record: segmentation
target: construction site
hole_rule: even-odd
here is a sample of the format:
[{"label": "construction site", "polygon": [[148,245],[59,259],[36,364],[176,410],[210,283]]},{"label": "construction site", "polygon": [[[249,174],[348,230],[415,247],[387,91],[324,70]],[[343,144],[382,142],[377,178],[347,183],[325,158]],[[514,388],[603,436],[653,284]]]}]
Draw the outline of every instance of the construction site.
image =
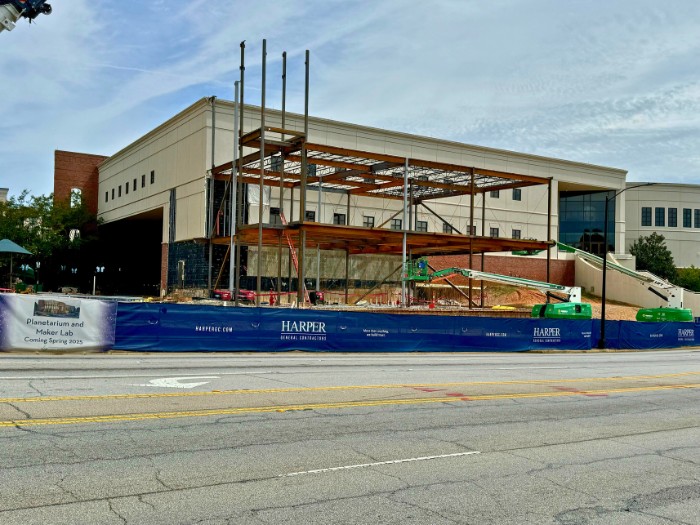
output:
[{"label": "construction site", "polygon": [[[540,304],[585,304],[583,317],[601,318],[604,268],[608,270],[607,319],[634,320],[641,308],[665,308],[673,295],[676,307],[696,308],[697,294],[680,290],[652,275],[635,271],[634,258],[626,253],[624,203],[627,171],[475,146],[310,117],[310,54],[306,52],[303,114],[287,112],[287,52],[281,54],[281,110],[267,106],[267,46],[263,40],[258,107],[245,104],[245,43],[241,44],[240,80],[235,83],[235,100],[202,99],[110,158],[56,151],[56,193],[79,190],[98,214],[104,250],[97,263],[103,273],[92,282],[95,294],[148,297],[150,301],[226,306],[439,314],[503,318],[536,316]],[[138,249],[139,259],[122,249],[125,237]]]}]

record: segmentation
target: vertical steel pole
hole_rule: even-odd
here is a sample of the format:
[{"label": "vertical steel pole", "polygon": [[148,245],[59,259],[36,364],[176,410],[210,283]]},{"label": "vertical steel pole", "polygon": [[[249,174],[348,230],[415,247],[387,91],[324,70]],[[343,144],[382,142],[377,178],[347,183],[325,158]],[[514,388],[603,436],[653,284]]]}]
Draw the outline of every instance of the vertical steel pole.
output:
[{"label": "vertical steel pole", "polygon": [[303,227],[303,222],[305,218],[306,204],[307,168],[307,158],[306,143],[308,139],[309,128],[308,124],[309,100],[309,80],[310,52],[306,49],[305,76],[305,102],[304,125],[304,141],[302,147],[301,179],[300,192],[300,208],[299,213],[301,225],[299,231],[299,258],[298,262],[299,268],[299,284],[297,294],[297,301],[300,306],[305,301],[304,292],[303,294],[305,278],[305,255],[306,233]]},{"label": "vertical steel pole", "polygon": [[[469,269],[473,271],[473,248],[474,216],[474,201],[475,179],[472,171],[471,181],[470,198],[470,218],[469,233],[470,237],[469,248]],[[473,308],[472,296],[473,288],[473,281],[471,277],[469,279],[469,309]]]},{"label": "vertical steel pole", "polygon": [[[286,78],[287,54],[285,50],[282,55],[282,121],[281,125],[282,129],[286,129]],[[292,272],[292,262],[291,249],[288,249],[288,291],[291,292]],[[293,220],[293,187],[290,190],[290,208],[289,215],[284,217],[289,217],[289,220]],[[285,163],[286,155],[282,152],[281,167],[281,182],[283,183],[284,179]],[[280,194],[280,209],[283,210],[283,193]],[[284,187],[282,183],[280,187]]]},{"label": "vertical steel pole", "polygon": [[[282,69],[282,117],[281,128],[285,130],[286,106],[286,50],[282,55],[283,62]],[[280,189],[279,204],[280,214],[284,215],[284,190],[285,168],[285,152],[281,151],[280,155],[281,159],[280,176]],[[282,254],[282,239],[283,235],[281,233],[278,248],[278,280],[277,284],[278,298],[278,305],[281,304]],[[291,254],[290,252],[289,262],[291,274]],[[285,136],[283,133],[280,139],[285,140]],[[292,218],[290,213],[289,217]]]},{"label": "vertical steel pole", "polygon": [[604,349],[606,345],[605,340],[606,303],[606,287],[607,261],[608,243],[607,239],[608,225],[608,221],[609,197],[606,196],[604,222],[604,249],[603,256],[604,260],[603,267],[602,295],[601,316],[601,322],[600,339],[598,345],[598,349]]},{"label": "vertical steel pole", "polygon": [[[318,222],[323,224],[322,191],[322,178],[319,174],[318,178],[318,182],[319,186],[318,191]],[[320,291],[321,267],[321,260],[319,244],[317,244],[317,271],[316,292]]]},{"label": "vertical steel pole", "polygon": [[214,231],[214,205],[215,201],[214,197],[215,189],[215,177],[214,173],[215,163],[215,140],[216,118],[216,98],[215,96],[211,98],[212,110],[212,141],[211,146],[212,150],[211,159],[211,175],[210,184],[209,207],[209,226],[208,239],[209,243],[208,264],[208,297],[212,297],[212,277],[213,255],[213,246],[212,239]]},{"label": "vertical steel pole", "polygon": [[403,264],[401,272],[402,303],[402,307],[406,307],[406,283],[404,279],[406,275],[407,249],[407,235],[406,231],[407,221],[408,176],[408,158],[406,158],[404,168],[403,200],[403,212],[402,229],[404,230],[403,237],[402,262]]},{"label": "vertical steel pole", "polygon": [[[349,249],[346,249],[345,260],[345,292],[346,304],[349,304]],[[348,226],[350,222],[351,200],[351,196],[349,190],[347,193],[346,224]]]},{"label": "vertical steel pole", "polygon": [[230,255],[229,278],[229,290],[233,295],[234,287],[236,260],[236,244],[235,237],[236,233],[237,189],[238,178],[237,173],[238,145],[239,137],[238,128],[239,124],[238,120],[239,112],[239,81],[235,81],[234,125],[233,153],[232,170],[232,178],[230,204],[231,208],[230,221]]},{"label": "vertical steel pole", "polygon": [[[244,63],[245,41],[240,43],[241,53],[240,78],[240,126],[239,135],[237,139],[239,146],[238,186],[237,197],[237,222],[239,231],[243,221],[243,166],[242,162],[243,156],[243,147],[240,138],[244,130],[244,74],[245,68]],[[236,255],[235,296],[234,302],[235,306],[239,306],[240,284],[241,254],[241,241],[236,244]]]},{"label": "vertical steel pole", "polygon": [[[481,236],[484,237],[485,235],[485,197],[486,193],[482,191],[482,221]],[[484,306],[484,281],[482,280],[480,285],[481,287],[481,296],[480,305],[482,309]],[[487,252],[482,252],[481,261],[481,271],[484,272],[485,266],[485,253]],[[474,176],[473,169],[472,171],[472,177]]]},{"label": "vertical steel pole", "polygon": [[[288,272],[289,286],[289,290],[291,293],[292,285],[292,277],[293,279],[292,266],[293,263],[292,258],[292,251],[290,247],[289,251]],[[293,217],[294,209],[294,189],[293,185],[290,189],[290,218]],[[289,300],[291,303],[291,295]]]},{"label": "vertical steel pole", "polygon": [[260,151],[260,169],[259,192],[258,219],[258,250],[256,296],[256,305],[260,307],[260,294],[263,292],[261,287],[262,281],[263,231],[264,193],[265,153],[265,121],[266,55],[266,40],[263,38],[262,49],[262,62],[261,103]]},{"label": "vertical steel pole", "polygon": [[408,209],[408,222],[406,226],[407,230],[413,231],[413,186],[412,181],[409,181],[409,186]]},{"label": "vertical steel pole", "polygon": [[[546,240],[549,241],[551,240],[552,212],[552,181],[550,178],[548,185],[548,191],[547,232],[547,236]],[[547,282],[550,283],[551,281],[551,251],[552,247],[549,247],[547,251]]]}]

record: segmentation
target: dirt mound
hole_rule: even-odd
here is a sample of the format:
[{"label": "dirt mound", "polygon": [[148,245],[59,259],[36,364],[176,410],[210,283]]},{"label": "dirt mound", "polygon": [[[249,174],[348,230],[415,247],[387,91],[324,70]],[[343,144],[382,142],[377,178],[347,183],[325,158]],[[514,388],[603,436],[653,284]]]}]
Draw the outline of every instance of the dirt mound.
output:
[{"label": "dirt mound", "polygon": [[[547,299],[544,293],[535,290],[527,289],[519,289],[504,291],[491,289],[491,293],[487,288],[487,296],[484,305],[489,307],[499,305],[526,308],[545,303]],[[632,321],[636,320],[636,315],[639,308],[634,306],[621,304],[611,304],[609,301],[606,305],[606,318],[609,320],[625,320]],[[601,319],[601,299],[592,297],[590,298],[583,298],[583,302],[591,303],[593,318]]]}]

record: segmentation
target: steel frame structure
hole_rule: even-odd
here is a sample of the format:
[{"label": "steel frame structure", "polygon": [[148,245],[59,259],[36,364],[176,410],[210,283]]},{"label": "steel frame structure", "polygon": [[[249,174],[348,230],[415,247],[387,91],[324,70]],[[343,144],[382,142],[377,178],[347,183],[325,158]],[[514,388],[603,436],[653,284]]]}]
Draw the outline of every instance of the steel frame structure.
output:
[{"label": "steel frame structure", "polygon": [[[211,169],[213,179],[228,181],[227,188],[237,186],[237,223],[230,236],[210,236],[210,243],[235,245],[235,258],[240,261],[240,246],[258,246],[257,296],[261,294],[261,263],[263,246],[278,247],[278,292],[280,292],[282,239],[286,231],[292,236],[299,253],[299,281],[297,302],[303,304],[304,254],[308,247],[323,250],[344,250],[346,254],[346,294],[348,274],[348,256],[358,254],[403,254],[404,264],[407,256],[469,253],[471,269],[473,254],[502,251],[547,250],[547,281],[550,281],[551,258],[549,249],[555,242],[486,237],[483,223],[481,235],[470,235],[474,230],[474,196],[485,192],[538,185],[548,185],[547,232],[551,234],[552,179],[481,168],[370,152],[308,142],[309,70],[309,51],[306,51],[306,73],[304,131],[285,129],[286,52],[283,56],[282,128],[265,126],[265,66],[266,44],[263,40],[261,127],[247,133],[239,132],[236,146],[238,159]],[[403,230],[393,230],[380,227],[369,228],[347,225],[325,224],[305,221],[307,192],[309,188],[319,191],[347,194],[348,222],[350,218],[350,200],[352,196],[397,200],[402,202],[404,218],[408,210],[408,222],[402,221]],[[470,223],[468,235],[456,233],[430,233],[413,231],[413,207],[427,201],[464,195],[470,195]],[[262,201],[264,186],[280,187],[280,208],[283,209],[285,189],[289,189],[291,214],[287,225],[262,224]],[[242,224],[242,184],[254,184],[260,187],[260,203],[257,224]],[[244,43],[241,47],[241,95],[239,116],[242,124],[244,111],[243,101]],[[240,284],[240,265],[236,264],[235,295],[237,303]],[[299,188],[299,208],[294,221],[294,188]],[[253,149],[252,153],[243,156],[243,148]],[[469,308],[473,305],[470,279]],[[482,221],[486,209],[482,206]]]}]

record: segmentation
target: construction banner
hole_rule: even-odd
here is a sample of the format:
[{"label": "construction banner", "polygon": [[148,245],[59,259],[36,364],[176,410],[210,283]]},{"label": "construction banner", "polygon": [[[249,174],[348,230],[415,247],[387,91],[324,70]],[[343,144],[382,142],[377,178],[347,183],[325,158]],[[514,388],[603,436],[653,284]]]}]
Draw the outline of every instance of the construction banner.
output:
[{"label": "construction banner", "polygon": [[111,349],[115,340],[117,304],[93,300],[59,296],[1,294],[0,299],[0,350],[6,351],[23,350],[76,351],[91,351]]}]

